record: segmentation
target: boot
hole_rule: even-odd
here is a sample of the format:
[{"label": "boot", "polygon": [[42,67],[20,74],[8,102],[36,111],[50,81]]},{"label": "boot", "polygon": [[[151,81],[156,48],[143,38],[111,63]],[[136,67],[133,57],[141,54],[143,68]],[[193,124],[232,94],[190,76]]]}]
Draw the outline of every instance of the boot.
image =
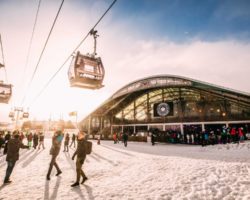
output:
[{"label": "boot", "polygon": [[83,179],[81,183],[81,184],[85,184],[83,183],[88,179],[85,175],[85,177],[83,177]]},{"label": "boot", "polygon": [[75,183],[70,186],[72,187],[79,186],[79,182],[75,182]]},{"label": "boot", "polygon": [[7,180],[3,182],[5,183],[3,184],[9,184],[13,181]]},{"label": "boot", "polygon": [[58,171],[56,175],[57,176],[59,176],[62,172],[63,171]]}]

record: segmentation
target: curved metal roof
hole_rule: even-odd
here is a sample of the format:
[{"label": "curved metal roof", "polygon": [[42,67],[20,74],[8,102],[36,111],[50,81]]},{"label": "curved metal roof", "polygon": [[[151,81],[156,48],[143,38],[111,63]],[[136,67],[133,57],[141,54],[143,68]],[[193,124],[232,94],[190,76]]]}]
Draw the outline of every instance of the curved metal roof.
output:
[{"label": "curved metal roof", "polygon": [[192,86],[203,89],[208,88],[224,92],[233,93],[237,93],[237,94],[250,97],[250,93],[246,93],[244,92],[238,91],[223,87],[208,83],[180,76],[174,75],[169,75],[165,74],[167,75],[157,75],[148,77],[134,81],[126,85],[113,94],[111,98],[116,98],[123,95],[141,90],[159,87],[172,86]]},{"label": "curved metal roof", "polygon": [[133,95],[135,96],[144,92],[142,91],[149,90],[167,87],[185,87],[194,88],[211,93],[211,95],[222,96],[225,98],[231,99],[238,102],[239,101],[243,103],[248,106],[250,106],[250,94],[244,92],[238,91],[223,87],[208,83],[180,76],[172,75],[156,75],[137,80],[130,83],[126,85],[117,91],[109,98],[104,102],[96,109],[92,113],[82,120],[83,121],[91,115],[103,115],[118,106],[122,102]]}]

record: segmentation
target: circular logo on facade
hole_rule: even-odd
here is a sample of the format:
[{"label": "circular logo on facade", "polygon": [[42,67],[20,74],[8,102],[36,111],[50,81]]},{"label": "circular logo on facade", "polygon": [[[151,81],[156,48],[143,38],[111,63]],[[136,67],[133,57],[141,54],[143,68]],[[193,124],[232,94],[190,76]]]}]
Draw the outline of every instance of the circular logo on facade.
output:
[{"label": "circular logo on facade", "polygon": [[166,103],[160,103],[157,107],[157,114],[160,116],[165,116],[169,114],[170,112],[170,106]]}]

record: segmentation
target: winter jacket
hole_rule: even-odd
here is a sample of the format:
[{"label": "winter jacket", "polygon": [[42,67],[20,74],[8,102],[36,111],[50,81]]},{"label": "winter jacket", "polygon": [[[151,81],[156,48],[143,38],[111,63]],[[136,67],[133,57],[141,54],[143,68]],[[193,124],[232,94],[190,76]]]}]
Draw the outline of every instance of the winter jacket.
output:
[{"label": "winter jacket", "polygon": [[70,144],[69,143],[70,138],[69,135],[66,135],[64,143],[66,145]]},{"label": "winter jacket", "polygon": [[8,148],[7,152],[6,161],[17,161],[19,158],[19,149],[22,148],[27,148],[29,147],[25,145],[17,138],[12,138],[14,139],[10,139],[8,143]]},{"label": "winter jacket", "polygon": [[8,132],[5,136],[4,141],[5,139],[4,153],[4,155],[7,154],[8,148],[8,143],[11,137],[11,136]]},{"label": "winter jacket", "polygon": [[74,154],[73,155],[73,159],[77,154],[77,158],[83,160],[85,160],[86,156],[86,140],[84,139],[80,139],[82,140],[77,140],[77,148]]},{"label": "winter jacket", "polygon": [[34,136],[30,133],[27,137],[28,142],[32,142],[33,137]]},{"label": "winter jacket", "polygon": [[38,144],[38,139],[39,139],[37,134],[34,134],[33,139],[34,144]]},{"label": "winter jacket", "polygon": [[4,138],[2,137],[0,137],[0,149],[5,142]]},{"label": "winter jacket", "polygon": [[40,142],[44,141],[44,135],[40,135],[39,140]]},{"label": "winter jacket", "polygon": [[123,135],[123,140],[126,141],[128,140],[128,136],[125,132]]},{"label": "winter jacket", "polygon": [[8,133],[9,134],[6,134],[4,139],[5,141],[5,143],[9,141],[11,137],[12,136]]},{"label": "winter jacket", "polygon": [[60,135],[56,136],[53,136],[52,141],[52,146],[50,150],[50,154],[54,156],[57,156],[59,154],[61,146],[61,137],[64,137]]}]

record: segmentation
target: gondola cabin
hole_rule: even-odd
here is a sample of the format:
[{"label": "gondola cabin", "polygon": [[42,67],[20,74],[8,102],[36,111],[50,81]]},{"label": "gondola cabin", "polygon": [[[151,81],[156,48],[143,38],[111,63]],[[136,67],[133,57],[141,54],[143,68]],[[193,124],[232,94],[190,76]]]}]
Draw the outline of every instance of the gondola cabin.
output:
[{"label": "gondola cabin", "polygon": [[6,84],[2,82],[4,81],[0,81],[0,103],[6,103],[6,105],[9,101],[11,97],[12,93],[12,85],[10,84]]},{"label": "gondola cabin", "polygon": [[27,112],[23,112],[23,116],[21,117],[25,118],[29,118],[29,113]]},{"label": "gondola cabin", "polygon": [[68,74],[71,88],[72,87],[76,87],[88,89],[99,89],[103,87],[103,82],[105,71],[100,57],[96,57],[89,55],[82,55],[78,50],[77,55],[73,57],[71,65]]}]

